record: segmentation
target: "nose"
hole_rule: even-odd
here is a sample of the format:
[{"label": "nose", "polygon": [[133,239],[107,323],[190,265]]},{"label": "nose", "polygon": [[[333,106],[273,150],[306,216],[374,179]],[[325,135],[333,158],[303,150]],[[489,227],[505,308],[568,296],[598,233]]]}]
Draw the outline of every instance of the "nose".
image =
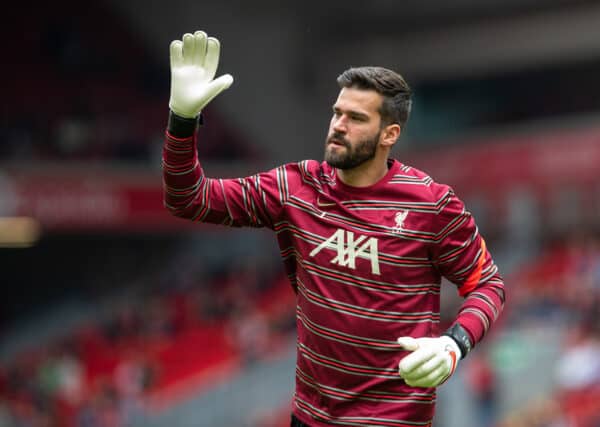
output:
[{"label": "nose", "polygon": [[347,129],[347,125],[344,114],[339,116],[334,116],[332,120],[332,127],[336,132],[345,133],[346,133]]}]

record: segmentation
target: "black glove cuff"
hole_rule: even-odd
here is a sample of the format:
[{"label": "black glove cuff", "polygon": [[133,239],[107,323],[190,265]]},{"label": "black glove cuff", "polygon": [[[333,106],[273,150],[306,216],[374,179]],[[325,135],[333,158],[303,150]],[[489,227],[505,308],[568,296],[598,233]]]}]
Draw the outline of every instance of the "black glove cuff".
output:
[{"label": "black glove cuff", "polygon": [[469,336],[465,329],[458,323],[456,323],[442,334],[448,336],[454,340],[458,346],[461,351],[462,355],[461,359],[464,359],[471,350],[472,348],[472,344]]},{"label": "black glove cuff", "polygon": [[203,123],[202,114],[195,118],[186,118],[179,116],[172,111],[170,111],[169,115],[167,131],[173,136],[177,138],[187,138],[193,136],[199,124],[201,125]]}]

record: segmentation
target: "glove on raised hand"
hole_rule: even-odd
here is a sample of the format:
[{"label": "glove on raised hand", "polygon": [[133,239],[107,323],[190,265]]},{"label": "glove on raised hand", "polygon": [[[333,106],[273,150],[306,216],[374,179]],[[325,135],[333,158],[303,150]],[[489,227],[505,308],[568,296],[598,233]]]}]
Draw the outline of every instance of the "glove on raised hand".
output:
[{"label": "glove on raised hand", "polygon": [[458,346],[454,340],[447,336],[442,336],[438,338],[424,338],[402,337],[398,338],[397,342],[406,350],[411,351],[411,353],[403,358],[399,363],[399,374],[408,385],[416,387],[435,387],[441,384],[445,381],[453,374],[462,355]]},{"label": "glove on raised hand", "polygon": [[220,43],[216,38],[208,37],[203,31],[196,31],[193,35],[189,33],[184,34],[182,40],[174,40],[170,45],[171,89],[170,93],[169,108],[177,115],[186,118],[195,118],[208,103],[221,92],[229,87],[233,81],[233,76],[226,74],[213,80],[218,66],[220,51]]}]

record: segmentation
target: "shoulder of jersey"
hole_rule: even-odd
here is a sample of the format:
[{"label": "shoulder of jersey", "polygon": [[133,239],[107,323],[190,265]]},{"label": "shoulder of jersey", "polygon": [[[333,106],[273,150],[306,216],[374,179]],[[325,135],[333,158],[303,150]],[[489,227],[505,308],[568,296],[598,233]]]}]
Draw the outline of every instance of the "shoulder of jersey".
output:
[{"label": "shoulder of jersey", "polygon": [[396,182],[397,186],[413,196],[413,200],[420,202],[438,204],[445,200],[454,196],[454,192],[451,186],[436,181],[425,172],[416,168],[406,165],[402,165],[398,173],[389,182]]}]

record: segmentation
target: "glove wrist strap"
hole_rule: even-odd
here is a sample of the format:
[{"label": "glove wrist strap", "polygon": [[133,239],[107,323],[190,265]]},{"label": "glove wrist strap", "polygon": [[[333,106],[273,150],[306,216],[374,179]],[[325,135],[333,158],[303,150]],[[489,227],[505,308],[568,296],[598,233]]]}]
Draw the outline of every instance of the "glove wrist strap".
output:
[{"label": "glove wrist strap", "polygon": [[472,348],[472,344],[469,336],[465,329],[458,323],[456,323],[447,330],[442,334],[451,338],[455,341],[461,352],[461,359],[464,359],[471,350]]},{"label": "glove wrist strap", "polygon": [[186,138],[192,136],[196,130],[199,124],[201,125],[203,121],[201,115],[195,118],[185,118],[178,115],[170,110],[167,129],[170,134],[175,137],[180,138]]}]

